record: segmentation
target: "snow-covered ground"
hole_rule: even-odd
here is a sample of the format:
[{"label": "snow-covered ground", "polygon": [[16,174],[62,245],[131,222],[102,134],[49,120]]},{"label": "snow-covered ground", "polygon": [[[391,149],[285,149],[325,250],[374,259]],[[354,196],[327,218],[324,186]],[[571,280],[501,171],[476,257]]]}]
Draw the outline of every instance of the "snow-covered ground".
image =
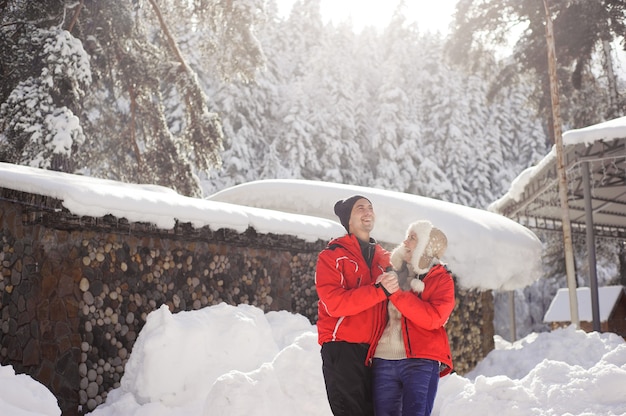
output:
[{"label": "snow-covered ground", "polygon": [[[220,304],[199,310],[173,314],[164,306],[149,315],[130,356],[119,388],[111,391],[105,402],[91,412],[89,416],[291,416],[296,415],[331,416],[325,395],[316,329],[305,317],[283,311],[265,313],[253,306]],[[626,415],[626,341],[615,334],[586,333],[570,327],[549,333],[531,334],[516,343],[509,343],[496,336],[496,348],[465,377],[453,374],[441,379],[433,415],[495,416],[564,415],[593,416]],[[54,396],[43,386],[25,375],[15,375],[11,366],[0,368],[0,415],[61,415]]]}]

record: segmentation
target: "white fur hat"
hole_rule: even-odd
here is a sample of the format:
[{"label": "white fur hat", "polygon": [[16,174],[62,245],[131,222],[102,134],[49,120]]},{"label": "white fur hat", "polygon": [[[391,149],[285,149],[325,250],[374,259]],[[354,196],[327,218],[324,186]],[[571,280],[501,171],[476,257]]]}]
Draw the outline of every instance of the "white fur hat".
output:
[{"label": "white fur hat", "polygon": [[[438,263],[447,248],[447,239],[444,233],[439,229],[433,226],[429,221],[421,220],[410,224],[406,233],[406,238],[413,232],[416,234],[418,242],[416,247],[412,254],[409,264],[409,268],[415,273],[419,275],[427,272],[434,263]],[[391,262],[394,268],[398,270],[402,267],[402,263],[407,250],[403,244],[400,245],[394,249],[391,255]],[[423,291],[423,283],[418,279],[412,279],[411,286],[414,291],[419,292]],[[421,262],[424,267],[419,267]]]}]

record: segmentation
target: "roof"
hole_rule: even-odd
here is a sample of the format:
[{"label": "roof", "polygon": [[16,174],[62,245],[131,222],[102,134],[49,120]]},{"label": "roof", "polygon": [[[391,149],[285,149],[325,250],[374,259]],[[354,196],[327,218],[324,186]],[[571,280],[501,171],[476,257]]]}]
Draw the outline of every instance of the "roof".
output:
[{"label": "roof", "polygon": [[[591,203],[595,235],[626,238],[626,116],[617,119],[580,129],[567,131],[563,135],[563,152],[568,184],[568,202],[571,226],[574,232],[584,232],[585,226],[584,173],[585,162],[589,163]],[[556,151],[554,146],[551,151],[540,163],[522,172],[513,182],[508,192],[501,198],[490,205],[488,209],[501,214],[531,228],[540,229],[561,230],[562,213],[558,189],[558,178],[556,164]]]},{"label": "roof", "polygon": [[[563,288],[558,290],[549,307],[544,317],[544,323],[557,322],[571,322],[569,303],[569,289]],[[599,312],[599,316],[600,322],[606,322],[617,304],[621,295],[624,291],[624,286],[606,286],[598,288]],[[578,303],[580,321],[592,322],[592,317],[591,296],[589,287],[576,288]]]},{"label": "roof", "polygon": [[225,190],[207,199],[191,198],[180,195],[168,188],[147,184],[131,184],[22,166],[0,162],[0,197],[15,202],[11,193],[3,193],[4,189],[51,197],[59,201],[72,214],[97,218],[109,215],[132,222],[151,223],[162,229],[172,229],[178,223],[190,223],[194,228],[209,227],[212,231],[224,228],[245,232],[250,226],[260,233],[286,234],[297,236],[308,241],[328,240],[346,233],[333,212],[334,202],[351,194],[367,195],[377,207],[376,240],[396,244],[402,241],[408,224],[417,219],[429,219],[448,235],[448,249],[443,259],[450,264],[460,286],[473,289],[496,290],[507,290],[525,287],[541,277],[541,242],[531,231],[509,219],[491,212],[402,193],[323,182],[294,180],[272,180],[249,183]]},{"label": "roof", "polygon": [[[47,170],[0,162],[0,199],[5,199],[2,190],[6,189],[54,198],[61,202],[63,207],[73,214],[78,216],[103,217],[109,215],[119,218],[124,218],[131,222],[150,223],[164,230],[171,230],[179,223],[189,223],[195,228],[207,227],[214,231],[224,228],[243,233],[250,227],[261,233],[290,234],[311,242],[330,239],[342,231],[343,227],[336,222],[316,217],[266,210],[183,196],[168,188],[150,184],[135,184]],[[10,202],[19,202],[11,197]]]},{"label": "roof", "polygon": [[255,181],[228,188],[208,197],[209,200],[337,220],[333,207],[336,201],[352,195],[364,195],[372,202],[376,212],[376,226],[371,236],[381,242],[396,245],[403,241],[408,225],[417,220],[429,220],[446,234],[448,241],[448,248],[442,260],[450,265],[461,287],[483,290],[511,290],[528,286],[542,276],[541,259],[542,244],[537,236],[528,229],[508,218],[488,211],[416,195],[380,189],[351,185],[305,180],[274,179]]}]

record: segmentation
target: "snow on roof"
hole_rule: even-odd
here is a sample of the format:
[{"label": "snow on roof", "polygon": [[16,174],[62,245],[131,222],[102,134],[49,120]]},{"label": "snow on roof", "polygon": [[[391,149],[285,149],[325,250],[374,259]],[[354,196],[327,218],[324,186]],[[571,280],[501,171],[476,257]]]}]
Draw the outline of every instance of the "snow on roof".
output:
[{"label": "snow on roof", "polygon": [[[626,117],[621,117],[612,120],[583,128],[570,130],[563,133],[563,143],[564,147],[577,145],[583,143],[587,146],[601,140],[606,142],[626,137]],[[554,162],[556,158],[556,148],[553,146],[549,153],[536,165],[528,168],[521,172],[512,182],[510,188],[507,193],[500,198],[489,205],[488,210],[494,212],[500,212],[511,200],[515,201],[519,201],[522,197],[527,185],[547,167],[551,166]]]},{"label": "snow on roof", "polygon": [[[544,317],[544,323],[557,322],[571,322],[569,298],[569,288],[560,288],[557,292],[550,305]],[[607,286],[598,288],[599,312],[599,318],[600,322],[606,322],[614,308],[618,300],[620,295],[624,290],[624,286]],[[590,322],[593,320],[591,304],[591,295],[589,287],[576,288],[580,321]]]},{"label": "snow on roof", "polygon": [[509,290],[529,285],[541,276],[541,243],[532,232],[511,220],[494,213],[408,194],[361,187],[310,181],[261,181],[242,185],[220,192],[206,199],[185,197],[168,188],[152,185],[131,184],[4,163],[0,163],[0,182],[4,188],[52,197],[62,201],[63,206],[75,215],[101,217],[108,214],[134,222],[150,222],[163,229],[173,229],[177,220],[200,228],[206,226],[213,230],[227,228],[242,232],[251,227],[260,233],[290,234],[308,241],[328,240],[346,233],[332,212],[335,201],[357,193],[365,194],[373,203],[378,217],[373,238],[393,244],[401,243],[408,224],[419,219],[427,219],[447,234],[450,246],[443,258],[457,276],[459,284],[464,287],[484,290]]},{"label": "snow on roof", "polygon": [[293,234],[307,241],[327,240],[342,232],[343,227],[333,221],[299,215],[281,213],[263,209],[247,207],[183,196],[168,188],[155,185],[132,184],[40,169],[0,162],[0,187],[51,197],[61,200],[64,207],[75,215],[101,217],[109,214],[119,218],[125,218],[132,222],[150,222],[162,229],[172,229],[178,221],[185,223],[189,222],[196,228],[207,226],[214,231],[223,228],[232,229],[242,233],[250,226],[260,233]]},{"label": "snow on roof", "polygon": [[626,137],[626,117],[622,117],[583,128],[570,130],[564,133],[563,134],[563,143],[565,146],[574,145],[581,143],[588,145],[600,140],[609,141]]},{"label": "snow on roof", "polygon": [[[398,245],[403,241],[408,225],[417,220],[427,219],[447,234],[449,245],[443,259],[457,276],[461,285],[466,288],[508,290],[524,287],[532,283],[541,276],[541,243],[531,231],[506,217],[486,211],[415,195],[364,187],[303,180],[264,180],[247,183],[226,189],[208,197],[211,200],[319,217],[337,221],[333,208],[336,201],[359,193],[372,201],[376,217],[376,224],[371,236],[380,241]],[[342,229],[338,236],[346,232]]]}]

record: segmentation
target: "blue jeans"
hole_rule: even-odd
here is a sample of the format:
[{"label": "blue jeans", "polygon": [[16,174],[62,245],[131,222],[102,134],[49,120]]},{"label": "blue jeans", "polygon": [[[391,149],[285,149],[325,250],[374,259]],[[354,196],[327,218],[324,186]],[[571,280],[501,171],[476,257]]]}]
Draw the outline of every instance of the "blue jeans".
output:
[{"label": "blue jeans", "polygon": [[439,362],[426,359],[413,359],[389,360],[374,358],[373,363],[373,397],[376,416],[427,416],[431,414],[439,380]]}]

